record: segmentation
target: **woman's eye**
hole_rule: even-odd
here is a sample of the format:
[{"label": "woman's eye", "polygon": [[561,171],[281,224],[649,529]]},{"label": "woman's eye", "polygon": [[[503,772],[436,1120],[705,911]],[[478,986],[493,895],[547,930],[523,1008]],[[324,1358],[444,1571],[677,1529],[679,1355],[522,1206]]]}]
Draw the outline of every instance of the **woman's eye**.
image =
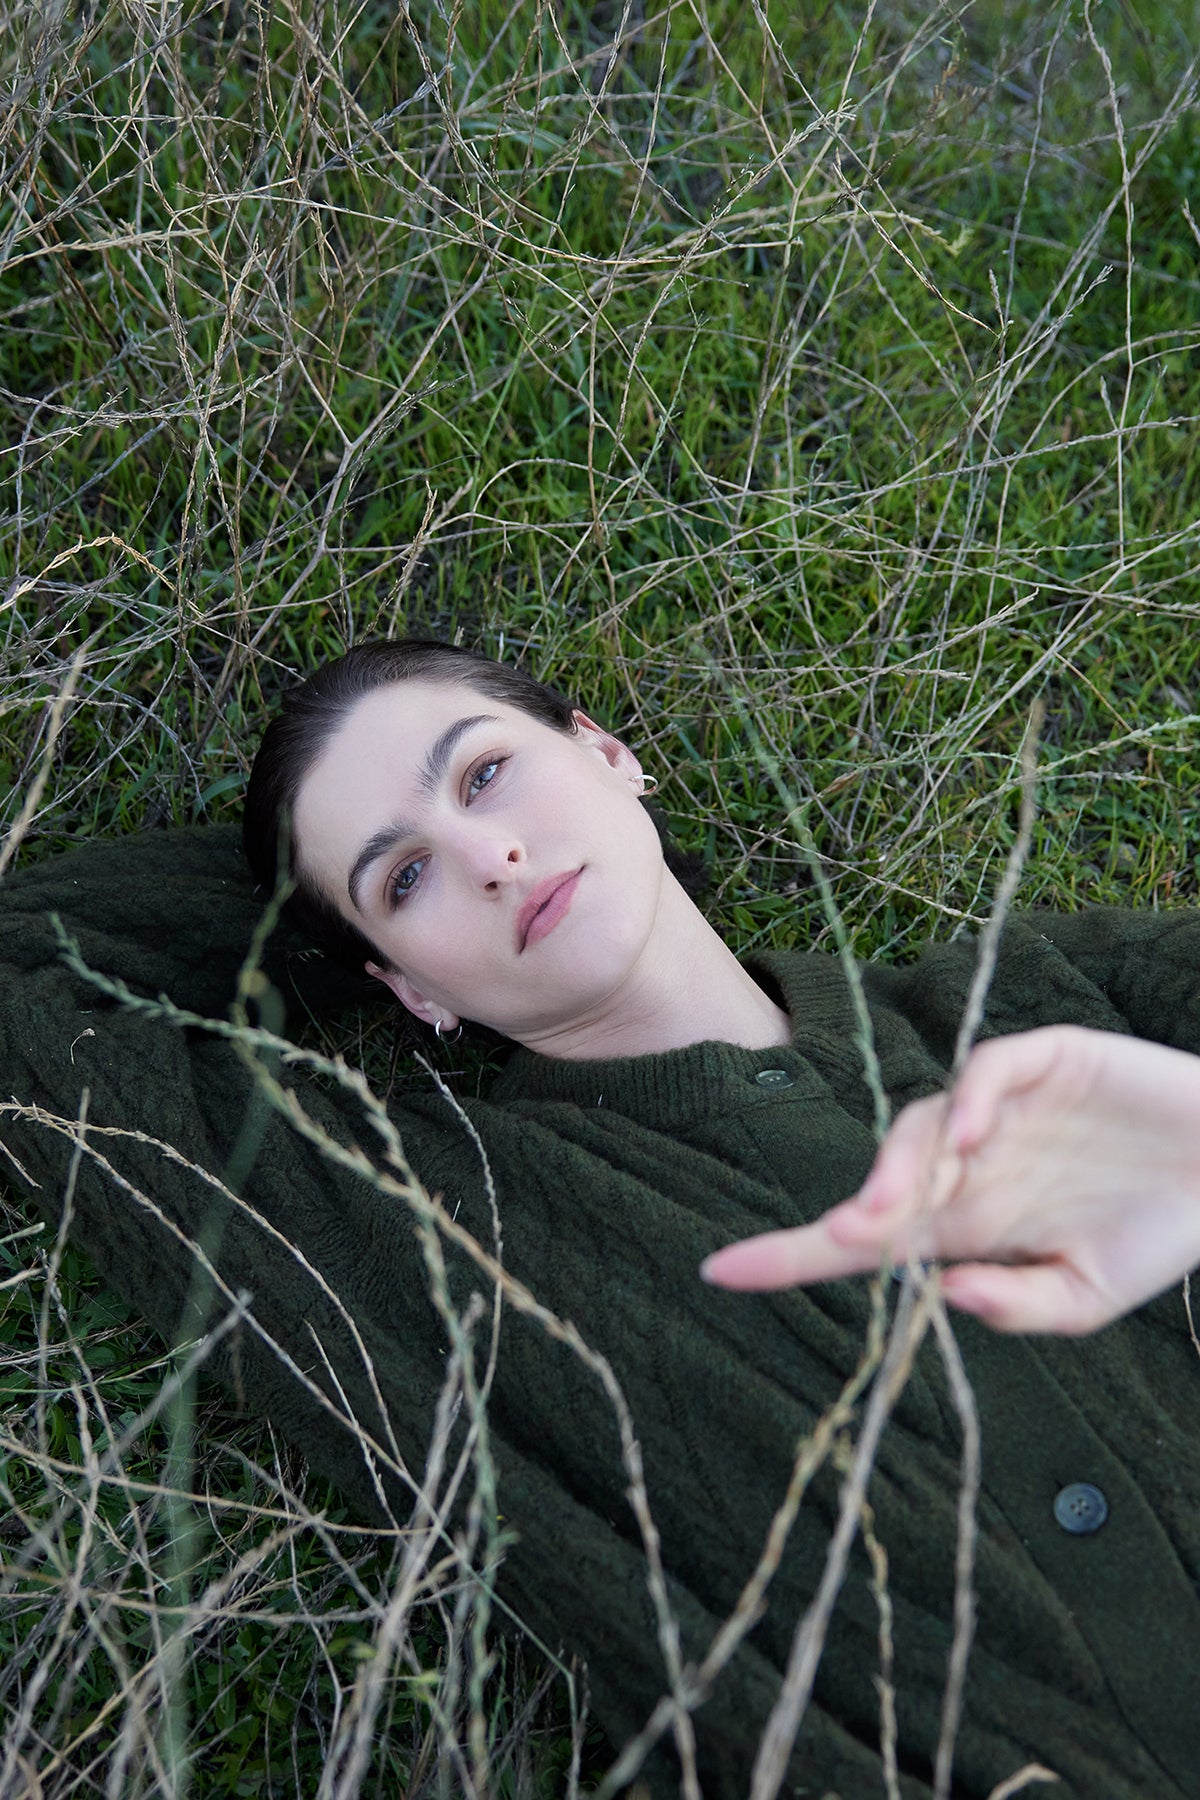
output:
[{"label": "woman's eye", "polygon": [[[422,857],[403,865],[389,881],[387,892],[388,903],[394,910],[419,886],[428,857]],[[492,783],[507,758],[498,757],[487,759],[477,765],[471,773],[468,782],[468,797],[474,797]]]},{"label": "woman's eye", "polygon": [[472,773],[468,786],[469,793],[473,795],[481,791],[493,781],[505,759],[501,758],[488,760],[477,767]]},{"label": "woman's eye", "polygon": [[392,906],[398,905],[414,890],[419,881],[426,859],[421,858],[407,864],[396,873],[389,885],[389,899]]}]

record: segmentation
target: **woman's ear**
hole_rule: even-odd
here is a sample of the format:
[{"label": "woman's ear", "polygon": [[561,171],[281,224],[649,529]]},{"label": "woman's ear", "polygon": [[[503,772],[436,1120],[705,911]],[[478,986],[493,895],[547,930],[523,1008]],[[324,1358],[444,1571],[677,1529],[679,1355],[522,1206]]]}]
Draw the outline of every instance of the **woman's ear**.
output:
[{"label": "woman's ear", "polygon": [[573,713],[579,739],[598,750],[613,769],[627,779],[636,789],[642,778],[642,770],[639,760],[623,742],[604,730],[583,712],[577,709]]},{"label": "woman's ear", "polygon": [[428,999],[400,971],[383,969],[373,962],[366,962],[365,973],[386,986],[408,1011],[431,1027],[440,1021],[444,1030],[451,1031],[460,1023],[459,1015]]}]

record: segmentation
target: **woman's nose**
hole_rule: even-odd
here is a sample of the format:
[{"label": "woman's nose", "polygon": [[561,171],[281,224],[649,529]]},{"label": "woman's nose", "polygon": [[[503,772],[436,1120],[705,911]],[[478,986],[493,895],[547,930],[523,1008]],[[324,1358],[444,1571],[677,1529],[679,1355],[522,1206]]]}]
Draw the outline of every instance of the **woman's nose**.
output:
[{"label": "woman's nose", "polygon": [[475,838],[467,849],[467,865],[473,878],[487,890],[497,891],[510,884],[520,873],[525,860],[523,846],[510,834],[489,834],[481,838]]}]

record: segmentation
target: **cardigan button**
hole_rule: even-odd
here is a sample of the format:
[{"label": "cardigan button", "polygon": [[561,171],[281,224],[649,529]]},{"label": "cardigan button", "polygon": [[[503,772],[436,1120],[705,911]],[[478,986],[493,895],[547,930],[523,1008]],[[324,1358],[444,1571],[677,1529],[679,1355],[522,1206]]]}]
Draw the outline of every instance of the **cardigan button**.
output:
[{"label": "cardigan button", "polygon": [[758,1085],[765,1088],[774,1088],[783,1089],[794,1085],[792,1078],[784,1070],[776,1068],[762,1069],[756,1074],[755,1079]]},{"label": "cardigan button", "polygon": [[1065,1532],[1075,1535],[1091,1534],[1100,1529],[1108,1517],[1107,1501],[1102,1491],[1091,1483],[1080,1482],[1067,1485],[1056,1495],[1053,1508],[1056,1521]]}]

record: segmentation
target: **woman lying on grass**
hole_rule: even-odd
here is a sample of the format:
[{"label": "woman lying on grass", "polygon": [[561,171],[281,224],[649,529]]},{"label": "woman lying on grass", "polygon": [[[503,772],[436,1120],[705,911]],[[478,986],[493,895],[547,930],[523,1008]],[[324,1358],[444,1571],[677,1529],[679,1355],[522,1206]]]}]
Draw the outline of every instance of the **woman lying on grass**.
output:
[{"label": "woman lying on grass", "polygon": [[[436,645],[364,646],[299,689],[265,737],[249,787],[244,842],[261,890],[253,896],[226,831],[203,829],[94,846],[29,871],[3,889],[5,1083],[27,1106],[5,1122],[5,1139],[53,1213],[70,1191],[71,1234],[170,1338],[212,1335],[212,1365],[244,1403],[270,1418],[363,1510],[404,1523],[426,1497],[456,1519],[468,1500],[456,1456],[477,1430],[465,1406],[445,1465],[421,1466],[473,1293],[491,1292],[467,1234],[610,1362],[631,1409],[684,1666],[699,1667],[759,1559],[797,1451],[860,1368],[873,1310],[868,1282],[884,1251],[951,1258],[944,1280],[981,1419],[984,1463],[975,1572],[977,1624],[954,1763],[954,1794],[982,1797],[1035,1761],[1087,1800],[1193,1795],[1200,1730],[1200,1366],[1175,1281],[1200,1259],[1200,924],[1193,915],[1039,914],[1006,929],[978,1048],[951,1100],[941,1098],[974,962],[968,942],[929,947],[912,967],[862,970],[883,1081],[900,1116],[878,1156],[846,974],[837,958],[791,950],[736,960],[666,867],[635,755],[566,701],[515,672]],[[504,1307],[486,1417],[506,1546],[495,1587],[539,1638],[585,1656],[593,1704],[615,1743],[642,1726],[673,1679],[613,1410],[594,1371],[518,1304]],[[477,1020],[517,1045],[487,1100],[454,1100],[422,1076],[388,1106],[407,1164],[445,1205],[439,1263],[399,1180],[373,1178],[357,1146],[378,1141],[360,1099],[266,1057],[304,1111],[304,1133],[270,1104],[244,1050],[194,1020],[227,1012],[254,929],[281,867],[291,871],[294,937],[274,935],[260,1020],[329,1001],[364,969],[441,1037]],[[881,1441],[869,1490],[872,1534],[887,1553],[897,1715],[894,1788],[908,1797],[931,1792],[953,1625],[960,1421],[937,1349],[925,1345]],[[835,1447],[807,1488],[760,1618],[692,1716],[705,1794],[744,1795],[797,1620],[821,1579],[846,1457]],[[790,1765],[788,1792],[882,1793],[879,1595],[866,1552],[852,1558]],[[81,961],[147,995],[165,992],[190,1020],[112,998],[80,975]],[[669,1732],[643,1773],[665,1794],[679,1781]],[[767,1300],[716,1289],[788,1280],[817,1283]],[[478,1380],[488,1359],[487,1325],[476,1325]],[[675,1751],[690,1760],[689,1726],[675,1724]]]}]

